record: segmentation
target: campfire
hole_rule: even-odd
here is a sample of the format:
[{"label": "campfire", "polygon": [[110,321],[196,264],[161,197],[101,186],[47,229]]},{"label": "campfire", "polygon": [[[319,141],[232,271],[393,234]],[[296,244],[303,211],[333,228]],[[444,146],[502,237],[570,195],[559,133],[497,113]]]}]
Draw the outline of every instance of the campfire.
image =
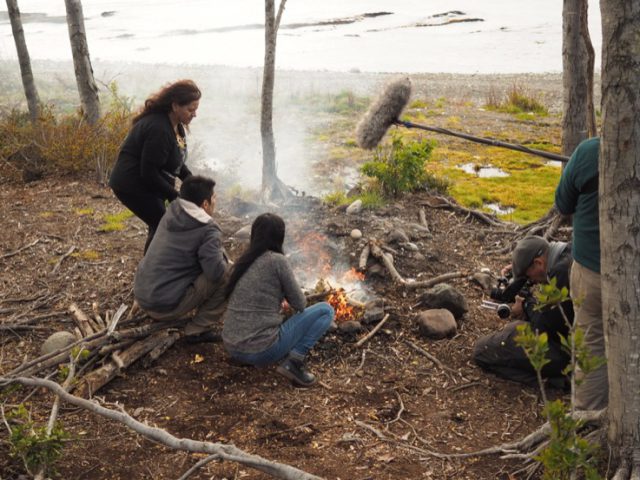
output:
[{"label": "campfire", "polygon": [[351,305],[344,289],[340,288],[328,295],[327,302],[335,309],[335,321],[338,323],[359,319],[363,314],[364,307]]}]

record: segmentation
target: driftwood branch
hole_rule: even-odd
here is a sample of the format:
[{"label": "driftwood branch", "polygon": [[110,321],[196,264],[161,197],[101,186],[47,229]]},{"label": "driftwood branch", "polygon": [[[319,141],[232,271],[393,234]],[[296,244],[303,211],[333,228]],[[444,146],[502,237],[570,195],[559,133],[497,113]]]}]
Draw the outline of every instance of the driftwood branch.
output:
[{"label": "driftwood branch", "polygon": [[89,317],[73,302],[69,307],[69,312],[72,314],[73,318],[81,332],[83,337],[86,337],[97,333],[90,321]]},{"label": "driftwood branch", "polygon": [[364,247],[359,257],[358,267],[359,271],[365,271],[366,269],[367,262],[370,254],[370,246],[368,242]]},{"label": "driftwood branch", "polygon": [[71,246],[67,252],[60,257],[54,266],[50,274],[51,275],[55,274],[61,265],[64,260],[68,257],[74,252],[76,248],[75,246]]},{"label": "driftwood branch", "polygon": [[360,347],[361,346],[376,334],[388,319],[390,315],[390,314],[387,313],[381,321],[364,337],[358,341],[355,345],[356,347]]},{"label": "driftwood branch", "polygon": [[0,257],[2,259],[8,258],[16,255],[25,250],[34,246],[38,243],[39,243],[41,239],[39,238],[34,241],[14,251],[8,253],[1,256]]},{"label": "driftwood branch", "polygon": [[177,450],[214,455],[218,455],[221,460],[236,462],[268,474],[274,477],[289,480],[322,480],[321,478],[303,471],[292,466],[271,461],[259,456],[248,453],[232,445],[199,441],[176,437],[162,429],[150,426],[136,420],[124,411],[118,411],[106,408],[93,401],[85,399],[69,393],[56,383],[45,379],[21,377],[12,378],[0,377],[0,384],[18,383],[30,387],[44,387],[71,404],[123,424],[132,430],[150,440]]},{"label": "driftwood branch", "polygon": [[499,220],[493,218],[482,212],[476,210],[468,209],[454,203],[448,199],[442,196],[437,196],[438,201],[442,203],[437,204],[433,204],[426,202],[423,204],[431,208],[447,208],[463,214],[472,216],[483,223],[493,226],[502,227],[506,224]]}]

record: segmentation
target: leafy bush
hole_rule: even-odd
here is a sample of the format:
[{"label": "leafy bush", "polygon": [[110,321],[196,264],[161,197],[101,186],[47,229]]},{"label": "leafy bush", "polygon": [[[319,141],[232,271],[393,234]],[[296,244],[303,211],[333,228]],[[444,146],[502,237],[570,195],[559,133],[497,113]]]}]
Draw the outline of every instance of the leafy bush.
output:
[{"label": "leafy bush", "polygon": [[364,164],[361,169],[362,173],[377,180],[386,195],[395,197],[404,192],[414,191],[425,186],[429,183],[436,184],[425,169],[425,163],[429,158],[434,147],[434,142],[424,140],[405,144],[400,136],[395,135],[390,146],[377,147],[374,160]]},{"label": "leafy bush", "polygon": [[24,405],[20,404],[7,415],[10,433],[9,437],[10,455],[21,459],[29,473],[33,474],[40,469],[51,472],[53,471],[53,464],[61,457],[65,439],[70,438],[57,421],[49,435],[46,426],[36,427]]},{"label": "leafy bush", "polygon": [[79,172],[94,171],[99,181],[105,182],[115,161],[118,150],[130,126],[131,120],[131,101],[119,95],[116,84],[112,83],[109,88],[111,99],[108,107],[96,125],[87,125],[79,111],[71,114],[56,114],[51,106],[43,106],[37,123],[33,125],[28,122],[28,115],[14,111],[0,119],[0,157],[9,158],[20,153],[41,168],[66,172]]}]

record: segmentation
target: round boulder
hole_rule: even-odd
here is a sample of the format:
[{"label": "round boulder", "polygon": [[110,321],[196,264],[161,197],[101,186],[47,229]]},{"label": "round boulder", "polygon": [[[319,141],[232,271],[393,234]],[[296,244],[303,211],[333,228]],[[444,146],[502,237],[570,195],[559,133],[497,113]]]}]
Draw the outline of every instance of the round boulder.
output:
[{"label": "round boulder", "polygon": [[450,311],[456,319],[461,318],[468,310],[468,305],[466,300],[462,294],[455,288],[447,284],[442,283],[436,285],[423,294],[420,298],[420,302],[423,307],[434,309],[444,308]]},{"label": "round boulder", "polygon": [[457,331],[457,325],[453,315],[448,309],[431,309],[419,313],[417,320],[420,333],[422,336],[433,339],[441,339],[454,336]]},{"label": "round boulder", "polygon": [[66,331],[59,331],[49,336],[41,346],[41,354],[44,355],[48,354],[66,347],[73,343],[77,340],[74,334]]}]

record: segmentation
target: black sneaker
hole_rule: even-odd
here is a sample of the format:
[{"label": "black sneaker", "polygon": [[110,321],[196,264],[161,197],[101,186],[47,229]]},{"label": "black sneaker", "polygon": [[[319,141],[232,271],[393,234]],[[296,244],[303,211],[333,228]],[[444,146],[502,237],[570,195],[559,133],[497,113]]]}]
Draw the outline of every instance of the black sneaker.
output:
[{"label": "black sneaker", "polygon": [[309,387],[316,383],[316,377],[305,368],[303,361],[289,357],[285,360],[277,367],[276,371],[291,381],[296,385],[302,387]]},{"label": "black sneaker", "polygon": [[185,336],[185,340],[188,344],[211,343],[219,343],[222,339],[220,334],[214,332],[209,330],[195,335],[189,335]]}]

